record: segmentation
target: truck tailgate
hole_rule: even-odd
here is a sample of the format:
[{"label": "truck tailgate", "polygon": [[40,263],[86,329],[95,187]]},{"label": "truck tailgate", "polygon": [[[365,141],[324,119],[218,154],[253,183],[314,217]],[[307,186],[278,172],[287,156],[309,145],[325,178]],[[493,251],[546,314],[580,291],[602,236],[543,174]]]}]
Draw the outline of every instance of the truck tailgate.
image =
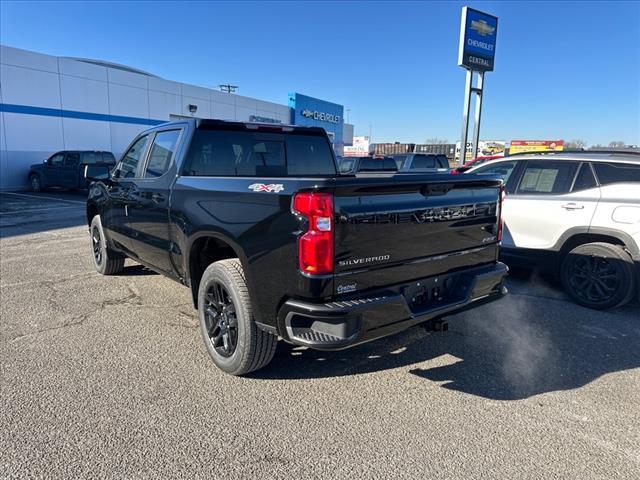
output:
[{"label": "truck tailgate", "polygon": [[423,175],[399,176],[394,177],[337,179],[334,197],[335,219],[335,270],[334,293],[339,294],[363,290],[426,277],[496,261],[498,249],[498,213],[501,181],[497,179],[475,176]]}]

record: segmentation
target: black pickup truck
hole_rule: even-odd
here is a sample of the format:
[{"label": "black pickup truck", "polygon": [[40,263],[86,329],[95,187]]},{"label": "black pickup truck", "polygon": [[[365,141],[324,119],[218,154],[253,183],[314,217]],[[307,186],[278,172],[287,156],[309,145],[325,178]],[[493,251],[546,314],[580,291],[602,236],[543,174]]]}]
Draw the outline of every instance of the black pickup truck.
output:
[{"label": "black pickup truck", "polygon": [[501,234],[501,180],[486,177],[433,174],[397,175],[339,175],[327,134],[323,129],[203,120],[192,120],[161,125],[138,135],[107,178],[93,180],[86,207],[96,269],[103,274],[117,274],[123,267],[126,256],[189,287],[198,311],[203,338],[214,363],[224,371],[238,376],[265,366],[273,358],[278,336],[294,344],[324,350],[336,350],[379,338],[421,323],[435,323],[441,316],[499,298],[506,292],[503,283],[508,268],[497,260]]},{"label": "black pickup truck", "polygon": [[103,175],[116,165],[115,156],[111,152],[101,151],[61,151],[53,154],[41,164],[31,165],[28,177],[32,191],[38,192],[48,187],[59,187],[71,189],[83,189],[88,187],[87,177],[97,177]]}]

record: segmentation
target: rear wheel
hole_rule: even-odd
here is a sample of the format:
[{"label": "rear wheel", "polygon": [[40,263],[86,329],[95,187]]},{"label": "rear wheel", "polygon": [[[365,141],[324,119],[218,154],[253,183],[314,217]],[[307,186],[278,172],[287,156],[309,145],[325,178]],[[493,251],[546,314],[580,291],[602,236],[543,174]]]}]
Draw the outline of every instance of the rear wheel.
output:
[{"label": "rear wheel", "polygon": [[42,184],[40,176],[36,174],[32,174],[30,177],[30,182],[31,190],[34,192],[38,192],[42,191]]},{"label": "rear wheel", "polygon": [[224,372],[234,375],[243,375],[266,366],[273,358],[277,343],[276,336],[258,329],[254,319],[248,291],[242,267],[238,259],[228,259],[213,263],[206,269],[200,283],[198,295],[198,310],[202,335],[206,348],[214,363]]},{"label": "rear wheel", "polygon": [[632,259],[622,246],[598,242],[580,245],[569,252],[562,263],[561,276],[563,285],[568,294],[578,303],[589,308],[604,310],[626,304],[632,297],[635,291],[635,273]]},{"label": "rear wheel", "polygon": [[100,215],[95,215],[92,220],[90,228],[90,233],[94,265],[97,271],[104,275],[112,275],[120,272],[124,267],[125,260],[124,256],[108,248],[101,221]]}]

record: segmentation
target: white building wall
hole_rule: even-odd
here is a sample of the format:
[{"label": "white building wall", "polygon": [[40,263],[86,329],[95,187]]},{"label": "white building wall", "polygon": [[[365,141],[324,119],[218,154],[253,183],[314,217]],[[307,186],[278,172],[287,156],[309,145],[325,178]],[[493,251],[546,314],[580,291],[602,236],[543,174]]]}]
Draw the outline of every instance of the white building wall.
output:
[{"label": "white building wall", "polygon": [[[225,120],[248,121],[252,115],[277,119],[284,123],[291,123],[291,112],[288,106],[182,83],[71,59],[47,55],[6,46],[0,46],[0,103],[4,107],[0,113],[0,190],[22,189],[28,186],[27,175],[31,164],[40,163],[56,151],[78,149],[110,150],[117,156],[121,154],[136,134],[149,127],[152,121],[168,121],[174,116],[194,116],[189,111],[189,104],[198,106],[195,116],[202,118],[216,118]],[[11,108],[19,107],[20,113],[6,111],[5,105]],[[32,111],[29,107],[49,109]],[[72,118],[62,112],[71,112]]]}]

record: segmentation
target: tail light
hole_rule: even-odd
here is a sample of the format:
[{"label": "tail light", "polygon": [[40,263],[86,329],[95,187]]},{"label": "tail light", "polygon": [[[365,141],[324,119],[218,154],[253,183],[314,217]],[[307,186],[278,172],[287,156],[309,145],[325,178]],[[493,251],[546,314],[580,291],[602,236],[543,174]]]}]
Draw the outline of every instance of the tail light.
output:
[{"label": "tail light", "polygon": [[500,242],[502,241],[504,222],[502,213],[504,200],[506,196],[506,190],[503,184],[500,188],[500,195],[498,209],[498,216],[497,220],[498,222],[497,241]]},{"label": "tail light", "polygon": [[306,192],[295,194],[293,202],[293,208],[294,212],[308,219],[308,229],[299,239],[298,247],[299,261],[299,268],[303,273],[311,275],[320,275],[333,273],[334,265],[333,211],[333,199],[331,194],[318,192]]}]

